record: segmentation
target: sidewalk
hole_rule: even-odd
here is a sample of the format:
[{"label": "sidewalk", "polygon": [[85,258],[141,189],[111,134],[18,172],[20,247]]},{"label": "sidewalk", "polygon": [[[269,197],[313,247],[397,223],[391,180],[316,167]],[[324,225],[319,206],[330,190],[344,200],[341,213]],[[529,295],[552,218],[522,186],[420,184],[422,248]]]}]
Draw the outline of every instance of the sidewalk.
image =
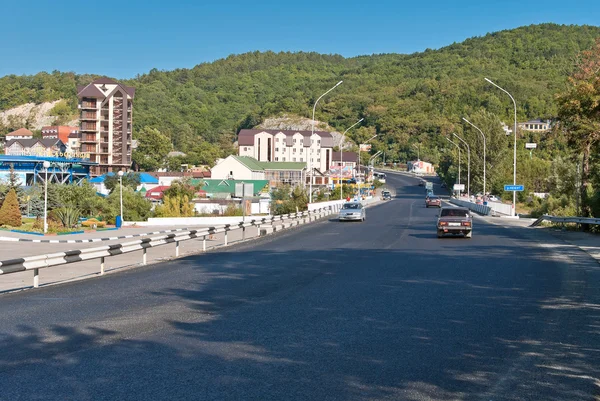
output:
[{"label": "sidewalk", "polygon": [[546,226],[530,227],[531,224],[538,219],[532,218],[518,218],[520,219],[486,216],[477,216],[489,223],[506,227],[516,227],[528,230],[539,231],[547,233],[553,236],[554,238],[559,239],[568,244],[576,247],[587,253],[593,258],[600,263],[600,234],[586,232],[565,230],[559,228]]}]

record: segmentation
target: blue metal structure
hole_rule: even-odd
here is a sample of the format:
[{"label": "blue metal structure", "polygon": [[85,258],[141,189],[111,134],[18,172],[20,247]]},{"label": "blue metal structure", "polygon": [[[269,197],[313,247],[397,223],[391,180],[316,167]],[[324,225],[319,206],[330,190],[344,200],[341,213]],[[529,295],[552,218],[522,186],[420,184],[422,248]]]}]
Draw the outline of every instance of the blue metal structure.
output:
[{"label": "blue metal structure", "polygon": [[90,167],[99,164],[86,159],[71,159],[58,157],[24,156],[0,155],[0,178],[8,178],[11,165],[21,181],[22,185],[27,186],[35,185],[38,181],[43,184],[45,177],[45,171],[43,165],[44,161],[48,161],[51,165],[48,169],[48,181],[62,184],[71,183],[79,184],[82,180],[90,178]]}]

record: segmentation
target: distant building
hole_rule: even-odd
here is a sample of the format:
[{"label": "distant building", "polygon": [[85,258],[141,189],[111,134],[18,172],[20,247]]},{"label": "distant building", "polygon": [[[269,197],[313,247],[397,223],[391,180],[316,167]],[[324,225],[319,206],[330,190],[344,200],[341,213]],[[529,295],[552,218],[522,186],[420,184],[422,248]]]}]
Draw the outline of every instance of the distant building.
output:
[{"label": "distant building", "polygon": [[66,151],[66,145],[58,139],[48,138],[50,139],[18,139],[10,140],[5,143],[5,154],[13,156],[49,156],[59,152]]},{"label": "distant building", "polygon": [[63,143],[68,144],[70,135],[73,133],[79,133],[79,127],[63,126],[46,126],[41,129],[42,138],[46,139],[49,138],[60,139]]},{"label": "distant building", "polygon": [[7,141],[18,139],[33,139],[33,133],[29,130],[25,128],[21,128],[17,130],[12,132],[11,132],[5,136],[5,141],[9,142]]},{"label": "distant building", "polygon": [[101,78],[85,86],[78,86],[77,93],[79,100],[80,118],[81,152],[90,153],[90,160],[99,163],[92,173],[96,176],[110,172],[125,171],[129,169],[132,163],[131,153],[132,149],[132,104],[135,93],[135,88],[126,86],[107,78]]},{"label": "distant building", "polygon": [[537,132],[545,132],[551,129],[551,120],[533,119],[535,120],[531,120],[521,123],[517,123],[519,129],[528,131]]},{"label": "distant building", "polygon": [[[136,191],[148,190],[148,187],[153,187],[157,186],[159,182],[157,178],[147,173],[141,172],[143,173],[135,173],[140,175],[140,184],[137,186]],[[115,173],[110,172],[104,175],[95,177],[88,181],[95,186],[98,193],[105,195],[109,195],[109,190],[105,187],[104,182],[106,177],[114,175]]]},{"label": "distant building", "polygon": [[332,163],[329,169],[330,175],[331,177],[336,178],[340,176],[340,172],[342,174],[342,178],[352,178],[355,174],[355,169],[357,168],[358,156],[357,152],[343,152],[343,156],[341,152],[332,152]]},{"label": "distant building", "polygon": [[267,180],[272,188],[282,184],[287,184],[293,186],[304,185],[306,174],[306,162],[261,162],[249,156],[239,156],[231,155],[224,159],[219,160],[215,166],[211,169],[211,178],[225,180]]},{"label": "distant building", "polygon": [[317,169],[320,173],[325,173],[331,167],[333,148],[333,135],[329,132],[315,131],[311,138],[312,131],[242,129],[238,135],[239,156],[246,156],[251,157],[261,162],[302,162],[307,164],[309,168]]},{"label": "distant building", "polygon": [[67,146],[69,151],[74,152],[80,152],[80,135],[78,130],[75,131],[70,133],[68,139],[68,144]]},{"label": "distant building", "polygon": [[506,135],[511,135],[513,131],[514,130],[509,127],[503,121],[501,124],[502,128]]},{"label": "distant building", "polygon": [[430,163],[418,160],[419,161],[409,161],[407,164],[408,171],[411,172],[425,174],[434,174],[435,172],[433,165]]}]

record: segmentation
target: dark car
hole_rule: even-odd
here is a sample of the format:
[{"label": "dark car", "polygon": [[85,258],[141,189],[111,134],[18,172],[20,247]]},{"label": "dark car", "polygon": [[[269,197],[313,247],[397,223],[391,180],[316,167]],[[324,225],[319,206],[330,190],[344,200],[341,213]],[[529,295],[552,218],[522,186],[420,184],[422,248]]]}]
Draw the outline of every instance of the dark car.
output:
[{"label": "dark car", "polygon": [[437,237],[440,238],[447,234],[454,234],[452,235],[464,234],[465,238],[471,238],[473,225],[472,222],[472,216],[469,209],[458,207],[445,207],[440,209],[440,212],[438,216],[436,228],[437,228]]},{"label": "dark car", "polygon": [[390,200],[392,199],[391,192],[389,191],[382,191],[382,200]]},{"label": "dark car", "polygon": [[435,195],[431,194],[427,196],[426,201],[426,206],[427,208],[431,206],[441,208],[441,198]]}]

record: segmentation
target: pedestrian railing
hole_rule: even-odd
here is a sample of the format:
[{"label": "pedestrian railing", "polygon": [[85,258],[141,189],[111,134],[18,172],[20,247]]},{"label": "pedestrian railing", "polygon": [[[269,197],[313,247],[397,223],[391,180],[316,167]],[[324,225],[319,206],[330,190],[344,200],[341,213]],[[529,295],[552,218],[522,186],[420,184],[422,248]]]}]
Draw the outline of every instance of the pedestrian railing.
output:
[{"label": "pedestrian railing", "polygon": [[100,275],[105,274],[105,259],[110,257],[138,251],[141,251],[141,264],[146,266],[148,249],[169,244],[175,244],[174,256],[179,257],[179,242],[196,239],[202,239],[202,252],[207,251],[207,237],[217,234],[224,233],[224,245],[228,246],[228,232],[236,230],[242,230],[242,241],[246,239],[247,230],[253,228],[257,230],[255,236],[263,236],[276,231],[323,218],[339,211],[341,205],[332,205],[315,210],[283,215],[279,215],[232,225],[228,224],[194,230],[194,229],[165,234],[152,237],[144,237],[134,241],[91,248],[80,249],[54,253],[0,261],[0,275],[29,271],[33,271],[33,288],[39,287],[40,269],[47,268],[84,261],[96,259],[100,259],[99,270]]},{"label": "pedestrian railing", "polygon": [[564,224],[568,223],[583,224],[600,225],[600,218],[571,217],[562,217],[547,215],[543,215],[531,224],[530,227],[534,227],[540,225],[544,221],[548,221],[554,223]]}]

